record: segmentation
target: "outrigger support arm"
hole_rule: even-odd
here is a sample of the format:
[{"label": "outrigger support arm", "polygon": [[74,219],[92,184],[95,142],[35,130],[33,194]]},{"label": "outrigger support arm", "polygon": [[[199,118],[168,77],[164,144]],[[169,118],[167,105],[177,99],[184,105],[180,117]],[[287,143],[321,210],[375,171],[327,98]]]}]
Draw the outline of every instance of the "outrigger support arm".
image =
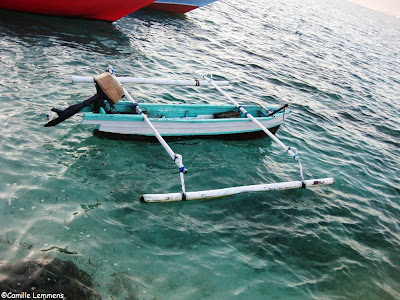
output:
[{"label": "outrigger support arm", "polygon": [[[287,146],[282,142],[264,126],[245,109],[237,102],[218,86],[216,85],[212,79],[205,76],[205,79],[209,81],[212,86],[213,86],[235,105],[238,110],[243,113],[246,117],[250,119],[260,128],[272,139],[286,152],[294,159],[299,162],[300,174],[301,178],[302,186],[304,189],[306,187],[306,183],[304,179],[303,169],[299,155],[296,148]],[[282,109],[284,108],[283,106]]]},{"label": "outrigger support arm", "polygon": [[143,119],[152,130],[154,134],[157,139],[167,152],[178,167],[179,168],[181,184],[182,188],[181,200],[186,200],[186,193],[185,189],[184,176],[187,172],[187,168],[183,165],[182,156],[179,154],[175,154],[174,152],[166,142],[158,131],[143,112],[139,106],[134,100],[129,93],[121,84],[116,75],[115,77],[114,70],[109,66],[108,71],[117,81],[121,86],[123,90],[125,96],[134,104],[137,114],[142,115]]}]

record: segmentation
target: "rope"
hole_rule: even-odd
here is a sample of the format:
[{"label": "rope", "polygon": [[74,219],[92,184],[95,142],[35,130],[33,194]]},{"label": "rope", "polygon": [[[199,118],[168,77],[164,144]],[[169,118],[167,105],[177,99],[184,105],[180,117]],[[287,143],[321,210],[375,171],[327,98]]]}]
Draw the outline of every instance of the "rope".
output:
[{"label": "rope", "polygon": [[293,151],[294,155],[292,156],[294,160],[297,160],[299,164],[300,174],[302,184],[302,188],[306,188],[304,176],[303,166],[302,165],[300,157],[298,153],[297,148],[293,147],[288,147],[286,152]]},{"label": "rope", "polygon": [[188,173],[186,168],[183,164],[182,160],[182,156],[180,154],[176,154],[174,160],[179,167],[180,176],[182,195],[182,201],[186,201],[186,195],[184,178],[184,174]]}]

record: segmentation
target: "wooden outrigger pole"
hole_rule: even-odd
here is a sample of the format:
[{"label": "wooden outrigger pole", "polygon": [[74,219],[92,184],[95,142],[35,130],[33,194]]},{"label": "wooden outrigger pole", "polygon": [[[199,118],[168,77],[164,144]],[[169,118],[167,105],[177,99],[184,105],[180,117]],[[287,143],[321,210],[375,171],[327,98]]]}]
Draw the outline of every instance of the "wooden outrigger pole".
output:
[{"label": "wooden outrigger pole", "polygon": [[304,176],[301,161],[296,148],[287,146],[283,143],[264,126],[249,113],[237,102],[225,92],[210,78],[205,77],[206,80],[236,106],[236,108],[252,121],[272,139],[286,152],[299,163],[301,181],[296,181],[280,183],[264,184],[235,187],[221,189],[192,192],[186,192],[183,200],[182,194],[177,193],[161,194],[145,194],[141,196],[141,200],[145,202],[169,202],[187,200],[200,200],[221,197],[243,193],[252,192],[278,190],[304,188],[308,188],[320,185],[329,185],[334,183],[334,178],[326,178],[320,179],[304,180]]}]

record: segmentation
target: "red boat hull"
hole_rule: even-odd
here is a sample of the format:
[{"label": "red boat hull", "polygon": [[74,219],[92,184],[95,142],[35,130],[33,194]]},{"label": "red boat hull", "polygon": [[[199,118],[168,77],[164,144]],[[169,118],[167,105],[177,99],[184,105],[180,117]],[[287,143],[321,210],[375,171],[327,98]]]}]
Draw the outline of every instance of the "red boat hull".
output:
[{"label": "red boat hull", "polygon": [[72,0],[0,0],[0,9],[10,10],[23,12],[66,17],[89,18],[110,21],[115,21],[155,1],[153,0]]}]

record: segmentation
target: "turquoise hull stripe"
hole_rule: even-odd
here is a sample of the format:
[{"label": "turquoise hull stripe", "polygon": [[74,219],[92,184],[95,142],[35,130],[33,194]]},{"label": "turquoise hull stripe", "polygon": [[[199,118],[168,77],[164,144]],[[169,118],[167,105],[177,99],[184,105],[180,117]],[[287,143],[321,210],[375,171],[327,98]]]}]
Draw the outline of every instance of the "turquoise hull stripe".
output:
[{"label": "turquoise hull stripe", "polygon": [[[147,111],[150,122],[162,122],[197,123],[231,122],[252,122],[247,117],[246,119],[242,113],[240,118],[213,119],[195,118],[199,115],[211,115],[215,113],[219,113],[238,110],[234,105],[185,104],[139,104],[143,111]],[[139,115],[127,113],[133,113],[133,107],[131,102],[121,101],[114,106],[117,111],[126,114],[108,114],[100,113],[98,114],[89,112],[84,114],[84,120],[109,121],[127,121],[138,122],[144,119]],[[256,105],[248,105],[250,106],[245,106],[246,110],[260,121],[271,120],[275,117],[257,117],[261,112],[265,114],[266,112]],[[276,116],[291,113],[288,111],[276,113]],[[81,112],[90,111],[90,109],[88,108]],[[268,107],[272,110],[276,109],[276,107]],[[181,119],[183,118],[191,118],[189,119]]]},{"label": "turquoise hull stripe", "polygon": [[[213,136],[239,134],[257,132],[261,131],[261,129],[251,125],[252,121],[242,114],[236,118],[213,118],[213,114],[234,111],[238,111],[234,105],[184,104],[140,104],[141,109],[147,112],[149,120],[155,125],[161,129],[163,125],[167,126],[162,133],[163,136]],[[104,110],[99,113],[95,113],[89,112],[84,114],[83,122],[96,125],[99,131],[147,136],[154,136],[154,134],[142,128],[143,121],[143,117],[137,114],[133,114],[133,107],[131,102],[121,101],[114,106],[116,110],[121,114],[106,114]],[[248,105],[246,109],[268,128],[279,126],[283,123],[285,114],[289,114],[291,111],[282,111],[270,117],[264,117],[269,113],[256,105]],[[133,125],[131,132],[128,128]],[[269,107],[268,109],[272,110],[277,109]],[[126,122],[132,122],[132,125],[127,124]],[[125,122],[120,125],[119,122]]]}]

